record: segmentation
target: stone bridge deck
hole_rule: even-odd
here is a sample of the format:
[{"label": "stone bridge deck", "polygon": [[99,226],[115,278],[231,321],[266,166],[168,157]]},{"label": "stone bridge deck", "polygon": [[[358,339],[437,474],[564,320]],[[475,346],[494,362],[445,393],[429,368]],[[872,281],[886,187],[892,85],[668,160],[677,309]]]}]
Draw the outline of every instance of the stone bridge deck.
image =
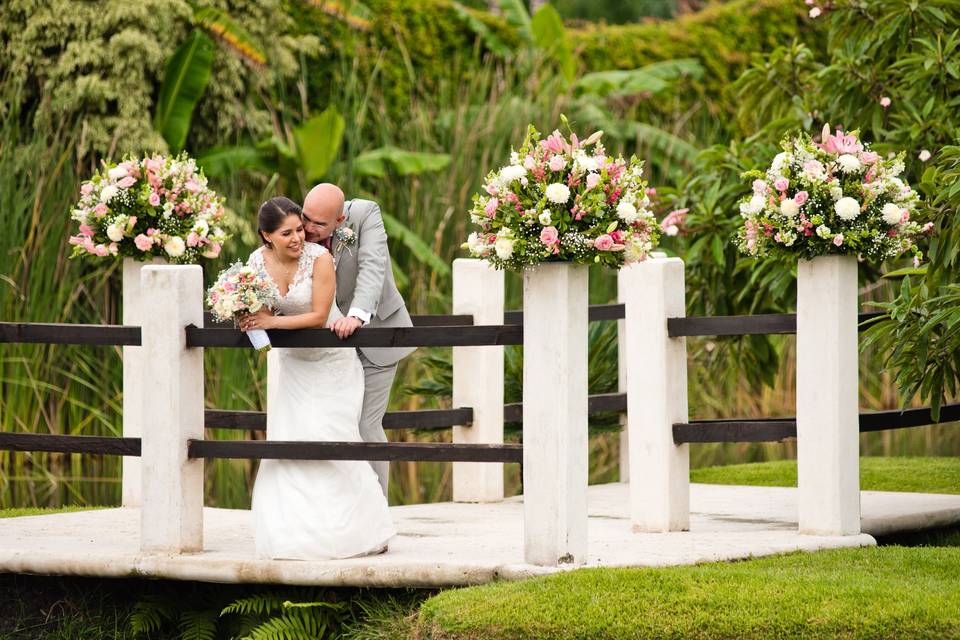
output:
[{"label": "stone bridge deck", "polygon": [[[204,552],[177,556],[142,554],[139,550],[139,510],[122,508],[4,519],[0,519],[0,572],[111,577],[131,576],[230,583],[269,583],[311,585],[428,587],[476,584],[501,579],[518,579],[560,571],[523,563],[522,496],[490,505],[442,503],[392,507],[399,533],[385,555],[355,559],[319,562],[258,560],[255,556],[249,511],[205,508]],[[873,536],[960,524],[960,496],[862,491],[862,535],[846,537],[800,536],[796,531],[796,489],[691,484],[691,532],[656,534],[632,534],[628,517],[628,485],[616,483],[589,487],[589,567],[661,566],[739,559],[803,550],[875,545]]]}]

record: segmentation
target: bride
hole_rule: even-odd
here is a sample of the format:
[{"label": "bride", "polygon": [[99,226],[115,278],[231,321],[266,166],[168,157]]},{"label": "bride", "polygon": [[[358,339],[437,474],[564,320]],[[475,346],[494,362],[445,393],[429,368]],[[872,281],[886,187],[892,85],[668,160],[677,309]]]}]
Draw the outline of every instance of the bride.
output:
[{"label": "bride", "polygon": [[[320,461],[262,460],[254,487],[252,505],[257,553],[266,558],[315,560],[352,557],[383,552],[395,531],[378,478],[367,461]],[[267,409],[267,439],[285,441],[360,441],[359,424],[364,388],[362,365],[354,348],[277,348],[279,365],[278,390]],[[250,255],[249,265],[265,269],[282,294],[274,316],[265,310],[241,318],[240,329],[292,329],[325,327],[342,315],[334,303],[335,279],[333,258],[325,248],[305,241],[299,206],[285,197],[276,197],[264,203],[258,213],[259,233],[264,244]]]}]

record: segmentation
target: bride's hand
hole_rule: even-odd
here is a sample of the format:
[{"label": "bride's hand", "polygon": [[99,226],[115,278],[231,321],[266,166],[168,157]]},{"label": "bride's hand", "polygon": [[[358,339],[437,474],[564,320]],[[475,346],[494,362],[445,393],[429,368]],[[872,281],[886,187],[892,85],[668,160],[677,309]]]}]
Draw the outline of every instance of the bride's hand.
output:
[{"label": "bride's hand", "polygon": [[244,315],[239,318],[239,326],[242,331],[248,331],[252,329],[271,329],[275,327],[275,317],[271,311],[267,308],[263,308],[256,313]]}]

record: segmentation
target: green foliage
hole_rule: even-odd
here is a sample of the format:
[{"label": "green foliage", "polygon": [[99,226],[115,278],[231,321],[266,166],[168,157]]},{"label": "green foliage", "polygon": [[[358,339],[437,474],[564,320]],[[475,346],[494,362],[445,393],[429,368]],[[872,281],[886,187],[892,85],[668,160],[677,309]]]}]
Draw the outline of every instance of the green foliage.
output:
[{"label": "green foliage", "polygon": [[942,638],[960,635],[960,585],[955,577],[960,568],[960,547],[882,548],[828,550],[728,563],[712,563],[681,567],[634,569],[582,569],[524,581],[499,583],[442,592],[421,606],[417,637],[436,640],[512,638],[772,638]]},{"label": "green foliage", "polygon": [[669,18],[673,16],[677,2],[673,0],[632,0],[628,3],[621,0],[553,0],[553,3],[564,17],[568,19],[603,21],[614,24],[622,24],[639,22],[645,18]]},{"label": "green foliage", "polygon": [[353,172],[358,176],[376,177],[381,178],[391,171],[397,175],[413,175],[444,170],[450,163],[451,157],[448,153],[435,153],[408,151],[390,146],[386,146],[374,150],[361,153],[352,161]]},{"label": "green foliage", "polygon": [[201,30],[194,30],[172,55],[167,63],[163,81],[157,101],[154,125],[163,136],[171,152],[177,153],[183,148],[189,129],[195,107],[205,91],[212,65],[214,44]]},{"label": "green foliage", "polygon": [[601,97],[615,97],[619,98],[646,94],[653,95],[662,93],[673,86],[680,77],[702,78],[703,69],[698,61],[692,58],[682,58],[652,63],[638,69],[599,71],[585,74],[576,81],[575,89],[579,92],[585,92]]},{"label": "green foliage", "polygon": [[326,175],[329,168],[339,151],[345,125],[344,117],[333,107],[329,107],[321,113],[309,119],[294,129],[294,135],[297,145],[298,156],[307,180],[313,182],[319,181]]},{"label": "green foliage", "polygon": [[559,14],[549,3],[544,5],[533,15],[530,25],[534,45],[550,59],[555,62],[567,82],[573,82],[577,71],[577,65],[569,43],[567,33]]}]

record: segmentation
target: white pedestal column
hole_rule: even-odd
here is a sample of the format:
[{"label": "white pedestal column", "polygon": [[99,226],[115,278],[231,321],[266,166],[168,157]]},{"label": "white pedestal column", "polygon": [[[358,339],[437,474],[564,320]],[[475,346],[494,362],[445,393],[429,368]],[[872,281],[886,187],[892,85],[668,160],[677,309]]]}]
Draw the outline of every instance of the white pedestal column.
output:
[{"label": "white pedestal column", "polygon": [[797,319],[797,426],[799,531],[803,533],[818,535],[852,535],[860,533],[858,400],[857,263],[853,256],[822,256],[809,261],[799,260],[798,267]]},{"label": "white pedestal column", "polygon": [[200,266],[147,266],[142,271],[142,286],[162,304],[152,305],[150,313],[143,319],[143,355],[150,365],[149,380],[150,397],[149,410],[143,412],[142,457],[143,504],[141,510],[141,550],[162,553],[202,551],[203,459],[190,460],[187,456],[187,440],[204,438],[204,402],[203,349],[186,348],[185,327],[190,324],[203,325],[203,278]]},{"label": "white pedestal column", "polygon": [[[136,438],[142,436],[142,417],[140,411],[148,398],[142,393],[149,388],[148,380],[149,368],[143,356],[143,347],[125,346],[122,348],[123,368],[122,421],[122,433],[124,437]],[[141,281],[141,270],[143,266],[152,264],[159,265],[166,264],[163,259],[155,259],[150,262],[141,262],[125,257],[122,264],[122,324],[128,326],[141,326],[144,318],[158,299],[142,294]],[[126,456],[122,458],[122,507],[136,507],[141,505],[141,462],[139,458]]]},{"label": "white pedestal column", "polygon": [[[471,426],[454,426],[453,431],[453,443],[501,444],[503,440],[504,362],[503,347],[499,346],[453,347],[453,370],[452,401],[454,407],[473,407],[473,421]],[[455,259],[453,265],[453,314],[472,314],[476,325],[502,325],[504,318],[504,274],[483,261],[474,259]],[[489,502],[502,500],[504,492],[503,467],[502,463],[480,463],[454,462],[453,467],[453,498],[455,502]]]},{"label": "white pedestal column", "polygon": [[526,562],[539,565],[582,564],[587,560],[587,510],[586,493],[588,478],[587,386],[587,338],[588,268],[564,263],[546,263],[524,273],[523,471],[524,491],[524,553]]},{"label": "white pedestal column", "polygon": [[644,262],[625,267],[620,271],[619,290],[625,305],[626,344],[623,354],[626,364],[626,382],[628,398],[628,453],[631,520],[635,532],[685,531],[689,529],[689,445],[675,445],[673,438],[673,424],[687,422],[688,416],[685,338],[668,338],[667,318],[685,316],[684,264],[679,258],[651,258]]}]

